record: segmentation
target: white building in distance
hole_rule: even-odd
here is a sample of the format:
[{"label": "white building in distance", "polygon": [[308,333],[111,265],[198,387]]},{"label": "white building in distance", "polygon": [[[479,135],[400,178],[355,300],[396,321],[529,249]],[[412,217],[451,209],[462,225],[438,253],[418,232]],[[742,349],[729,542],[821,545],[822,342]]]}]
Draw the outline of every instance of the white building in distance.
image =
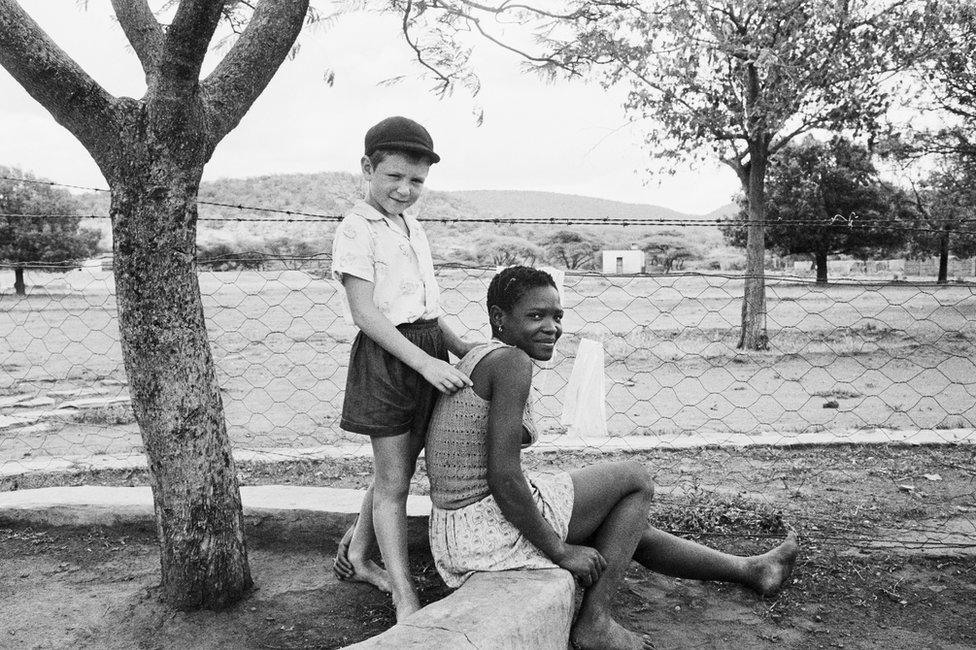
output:
[{"label": "white building in distance", "polygon": [[607,275],[636,274],[645,272],[645,254],[643,250],[637,249],[631,249],[627,250],[606,250],[602,251],[602,272]]}]

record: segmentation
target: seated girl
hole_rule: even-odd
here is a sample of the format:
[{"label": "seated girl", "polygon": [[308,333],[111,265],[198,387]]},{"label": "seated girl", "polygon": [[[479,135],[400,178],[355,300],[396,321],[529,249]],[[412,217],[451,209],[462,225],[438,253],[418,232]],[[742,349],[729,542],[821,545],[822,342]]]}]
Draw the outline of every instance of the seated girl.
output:
[{"label": "seated girl", "polygon": [[794,532],[779,546],[762,555],[747,557],[726,554],[659,530],[648,523],[648,509],[654,492],[650,476],[638,462],[603,463],[551,476],[527,477],[520,466],[520,450],[537,439],[529,398],[534,360],[549,360],[561,332],[562,309],[555,284],[547,273],[525,267],[510,267],[497,274],[489,285],[487,303],[493,340],[470,351],[458,364],[474,384],[450,396],[441,396],[429,426],[425,455],[433,505],[430,523],[430,542],[438,571],[449,586],[458,588],[473,572],[560,567],[570,571],[586,589],[571,639],[576,648],[646,648],[650,643],[612,620],[609,604],[632,558],[650,570],[672,576],[739,583],[766,597],[780,589],[789,578],[798,550]]}]

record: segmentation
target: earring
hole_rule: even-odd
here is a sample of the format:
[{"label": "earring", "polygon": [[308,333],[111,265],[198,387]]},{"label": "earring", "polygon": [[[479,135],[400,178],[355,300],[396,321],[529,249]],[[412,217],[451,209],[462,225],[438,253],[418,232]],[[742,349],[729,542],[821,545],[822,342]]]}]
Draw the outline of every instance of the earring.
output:
[{"label": "earring", "polygon": [[498,325],[497,327],[497,331],[500,333],[503,332],[503,327],[502,325]]}]

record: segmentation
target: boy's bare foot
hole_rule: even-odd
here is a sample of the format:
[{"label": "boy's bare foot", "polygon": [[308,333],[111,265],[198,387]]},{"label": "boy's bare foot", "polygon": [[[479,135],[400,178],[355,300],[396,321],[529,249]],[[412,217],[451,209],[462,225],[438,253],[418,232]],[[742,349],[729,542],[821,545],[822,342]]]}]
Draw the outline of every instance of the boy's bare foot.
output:
[{"label": "boy's bare foot", "polygon": [[394,591],[393,596],[393,601],[396,612],[396,618],[397,622],[401,622],[407,617],[422,608],[417,594],[413,592],[405,596],[399,596]]},{"label": "boy's bare foot", "polygon": [[645,637],[626,629],[610,617],[606,616],[594,621],[584,620],[578,620],[574,626],[570,638],[571,646],[576,650],[649,650],[654,647],[651,641]]},{"label": "boy's bare foot", "polygon": [[754,581],[749,585],[764,598],[774,595],[784,586],[791,576],[799,550],[796,532],[790,529],[786,539],[782,544],[764,554],[754,558],[755,564]]},{"label": "boy's bare foot", "polygon": [[344,581],[361,582],[371,584],[383,592],[391,594],[392,588],[387,571],[369,559],[361,559],[349,556],[349,547],[355,526],[348,528],[338,546],[334,562],[333,571],[337,578]]}]

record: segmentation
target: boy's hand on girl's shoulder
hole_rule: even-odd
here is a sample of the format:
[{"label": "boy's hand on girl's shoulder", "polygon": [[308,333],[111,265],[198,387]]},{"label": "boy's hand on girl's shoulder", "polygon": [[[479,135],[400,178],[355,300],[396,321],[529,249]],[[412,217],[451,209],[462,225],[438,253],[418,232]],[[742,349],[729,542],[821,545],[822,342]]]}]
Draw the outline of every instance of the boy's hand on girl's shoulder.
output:
[{"label": "boy's hand on girl's shoulder", "polygon": [[452,394],[463,388],[473,386],[470,378],[450,363],[429,356],[427,360],[419,370],[422,376],[432,385],[444,394]]}]

